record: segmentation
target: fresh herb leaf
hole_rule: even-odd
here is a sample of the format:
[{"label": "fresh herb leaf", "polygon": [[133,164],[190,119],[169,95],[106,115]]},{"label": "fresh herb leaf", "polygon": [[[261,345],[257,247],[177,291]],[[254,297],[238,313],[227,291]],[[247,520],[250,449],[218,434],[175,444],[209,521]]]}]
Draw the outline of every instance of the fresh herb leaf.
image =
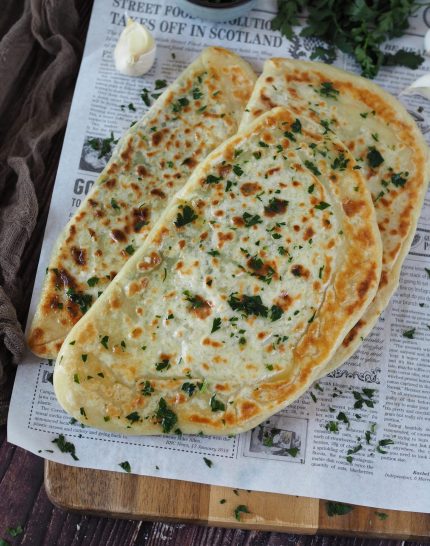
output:
[{"label": "fresh herb leaf", "polygon": [[87,284],[91,287],[94,287],[99,282],[99,278],[97,277],[92,277],[87,280]]},{"label": "fresh herb leaf", "polygon": [[71,302],[76,303],[79,307],[81,312],[84,314],[87,312],[92,303],[93,299],[92,295],[82,293],[80,292],[76,292],[73,287],[69,287],[66,292],[68,298]]},{"label": "fresh herb leaf", "polygon": [[16,527],[7,529],[8,534],[12,537],[15,538],[23,533],[23,529],[21,525],[17,525]]},{"label": "fresh herb leaf", "polygon": [[205,457],[203,457],[203,459],[206,465],[210,468],[213,466],[213,462],[209,459]]},{"label": "fresh herb leaf", "polygon": [[131,471],[131,467],[129,462],[128,461],[124,461],[124,462],[119,463],[119,465],[125,472],[130,473]]},{"label": "fresh herb leaf", "polygon": [[276,305],[272,305],[271,309],[270,310],[270,320],[273,322],[279,320],[284,313],[283,309],[280,307]]},{"label": "fresh herb leaf", "polygon": [[242,216],[243,219],[245,224],[245,227],[250,227],[254,225],[261,224],[262,220],[260,216],[256,214],[254,215],[251,214],[247,212],[244,212]]},{"label": "fresh herb leaf", "polygon": [[136,411],[131,413],[126,416],[126,419],[130,421],[131,425],[132,424],[141,420],[140,416]]},{"label": "fresh herb leaf", "polygon": [[151,384],[150,381],[146,380],[144,383],[143,390],[142,388],[141,393],[145,396],[151,396],[154,391],[154,389]]},{"label": "fresh herb leaf", "polygon": [[323,201],[319,201],[321,202],[317,205],[315,205],[315,208],[319,210],[324,210],[329,207],[331,205]]},{"label": "fresh herb leaf", "polygon": [[403,337],[410,339],[414,339],[414,333],[415,335],[416,328],[413,328],[409,330],[403,332]]},{"label": "fresh herb leaf", "polygon": [[164,433],[169,433],[176,424],[178,420],[177,416],[168,406],[164,398],[160,398],[157,410],[155,417],[158,423],[161,424]]},{"label": "fresh herb leaf", "polygon": [[344,503],[329,501],[326,502],[326,507],[327,515],[330,517],[338,515],[345,515],[351,512],[354,508],[353,506]]},{"label": "fresh herb leaf", "polygon": [[214,175],[211,174],[206,177],[205,182],[206,184],[210,184],[217,183],[221,180],[222,180],[222,176],[218,177]]},{"label": "fresh herb leaf", "polygon": [[210,405],[212,412],[223,411],[225,411],[226,407],[224,403],[216,398],[216,394],[213,394],[211,398],[210,399]]},{"label": "fresh herb leaf", "polygon": [[213,320],[213,324],[212,326],[211,333],[213,333],[220,329],[221,329],[221,322],[222,322],[221,318],[218,317]]},{"label": "fresh herb leaf", "polygon": [[240,166],[238,165],[234,165],[232,170],[237,176],[241,176],[244,172]]},{"label": "fresh herb leaf", "polygon": [[302,131],[302,125],[299,119],[296,118],[294,122],[291,125],[291,130],[295,133],[301,133]]},{"label": "fresh herb leaf", "polygon": [[345,170],[349,162],[349,159],[345,158],[344,153],[340,153],[340,155],[334,159],[333,164],[332,162],[331,168],[336,170],[338,169],[341,171]]},{"label": "fresh herb leaf", "polygon": [[162,80],[158,79],[156,80],[155,81],[155,90],[158,90],[166,87],[167,85],[167,84],[166,80]]},{"label": "fresh herb leaf", "polygon": [[249,514],[251,513],[246,505],[238,505],[234,510],[234,514],[237,521],[241,521],[241,514],[244,513]]},{"label": "fresh herb leaf", "polygon": [[387,514],[383,512],[381,512],[375,511],[375,515],[381,520],[386,520],[388,518],[388,514]]},{"label": "fresh herb leaf", "polygon": [[252,315],[266,317],[268,316],[268,307],[264,305],[262,301],[260,296],[253,296],[243,295],[237,298],[236,293],[230,294],[227,304],[228,303],[233,311],[239,311],[243,313],[245,317]]},{"label": "fresh herb leaf", "polygon": [[155,364],[155,367],[157,371],[160,371],[167,370],[170,368],[171,368],[170,360],[168,359],[163,359],[162,361]]},{"label": "fresh herb leaf", "polygon": [[79,460],[77,456],[76,457],[75,447],[73,443],[66,441],[66,440],[63,434],[60,434],[59,436],[52,441],[58,448],[62,453],[69,453],[72,457],[75,460]]},{"label": "fresh herb leaf", "polygon": [[198,218],[198,217],[193,209],[193,208],[188,205],[185,205],[182,210],[182,214],[181,212],[178,213],[176,221],[174,223],[177,228],[181,227],[187,224],[192,222],[196,219]]},{"label": "fresh herb leaf", "polygon": [[177,100],[177,102],[172,103],[172,108],[173,112],[177,113],[179,112],[185,107],[189,105],[189,99],[185,98],[187,97],[182,97]]},{"label": "fresh herb leaf", "polygon": [[381,165],[384,161],[384,159],[378,150],[374,147],[369,147],[368,150],[367,156],[367,161],[369,165],[371,168],[375,168]]},{"label": "fresh herb leaf", "polygon": [[196,389],[197,387],[197,385],[193,383],[189,382],[182,383],[181,390],[187,393],[189,397],[191,397]]},{"label": "fresh herb leaf", "polygon": [[387,453],[387,450],[383,450],[382,448],[387,446],[389,445],[393,445],[394,443],[394,441],[390,439],[383,439],[379,441],[376,447],[376,450],[378,453],[385,454]]},{"label": "fresh herb leaf", "polygon": [[100,342],[104,347],[105,349],[109,349],[108,348],[109,335],[108,337],[107,335],[102,338],[101,338]]},{"label": "fresh herb leaf", "polygon": [[125,249],[125,250],[130,256],[134,254],[135,250],[133,246],[133,245],[129,244],[131,245],[128,245]]},{"label": "fresh herb leaf", "polygon": [[321,175],[321,173],[314,163],[308,160],[305,160],[304,163],[307,168],[316,176]]}]

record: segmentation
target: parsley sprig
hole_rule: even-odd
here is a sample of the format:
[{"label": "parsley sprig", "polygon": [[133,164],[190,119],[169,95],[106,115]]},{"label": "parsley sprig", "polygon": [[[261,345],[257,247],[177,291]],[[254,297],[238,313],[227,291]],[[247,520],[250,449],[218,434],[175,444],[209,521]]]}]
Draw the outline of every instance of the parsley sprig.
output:
[{"label": "parsley sprig", "polygon": [[327,47],[316,46],[310,59],[320,59],[325,62],[333,62],[336,58],[336,48],[355,57],[361,68],[362,75],[374,79],[382,65],[400,65],[415,69],[425,60],[421,55],[401,49],[393,54],[382,51],[380,46],[388,40],[401,37],[409,27],[409,17],[419,9],[421,3],[415,0],[392,0],[388,2],[367,2],[363,1],[349,2],[342,0],[278,0],[278,14],[272,21],[272,29],[278,30],[290,40],[294,37],[293,26],[300,25],[299,16],[304,11],[308,11],[307,25],[299,34],[304,37],[314,37],[327,43]]}]

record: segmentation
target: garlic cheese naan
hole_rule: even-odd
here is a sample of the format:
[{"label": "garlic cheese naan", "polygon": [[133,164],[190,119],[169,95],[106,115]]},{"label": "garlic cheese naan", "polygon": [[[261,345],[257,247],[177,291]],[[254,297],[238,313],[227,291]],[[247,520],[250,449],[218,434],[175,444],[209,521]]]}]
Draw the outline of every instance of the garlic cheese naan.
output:
[{"label": "garlic cheese naan", "polygon": [[302,115],[298,116],[283,107],[269,112],[215,150],[196,169],[185,187],[177,194],[146,239],[95,304],[68,335],[56,361],[53,384],[60,404],[74,417],[87,425],[127,434],[186,433],[227,434],[248,430],[298,397],[318,375],[373,298],[380,280],[381,244],[371,197],[360,171],[346,147],[329,132]]},{"label": "garlic cheese naan", "polygon": [[182,187],[198,163],[217,146],[235,133],[256,79],[251,67],[238,56],[222,48],[212,47],[205,50],[162,95],[140,121],[127,131],[116,148],[108,164],[96,182],[91,192],[64,230],[51,257],[39,304],[29,334],[29,345],[32,351],[42,357],[55,357],[67,333],[91,306],[142,243],[172,196]]},{"label": "garlic cheese naan", "polygon": [[276,58],[266,61],[263,72],[257,82],[240,126],[245,127],[264,112],[277,106],[286,106],[296,116],[306,113],[329,133],[334,134],[346,145],[355,159],[372,195],[383,246],[383,265],[378,292],[366,311],[346,336],[336,354],[321,374],[324,375],[341,364],[351,356],[376,322],[398,285],[401,267],[410,247],[415,231],[429,179],[428,162],[428,148],[414,121],[401,104],[388,93],[368,80],[321,63]]}]

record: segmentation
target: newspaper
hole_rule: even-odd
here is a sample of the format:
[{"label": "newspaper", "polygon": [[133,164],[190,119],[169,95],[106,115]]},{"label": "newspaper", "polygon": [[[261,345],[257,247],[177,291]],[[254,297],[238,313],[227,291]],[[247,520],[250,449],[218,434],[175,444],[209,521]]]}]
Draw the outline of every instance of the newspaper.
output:
[{"label": "newspaper", "polygon": [[[430,232],[430,201],[427,197],[411,249],[403,267],[400,286],[383,315],[360,349],[346,364],[321,380],[296,402],[249,432],[232,437],[174,436],[129,437],[84,427],[70,419],[57,403],[52,386],[53,363],[41,360],[29,353],[18,370],[11,404],[8,427],[9,441],[47,459],[69,465],[123,472],[119,464],[128,460],[132,473],[248,489],[328,499],[388,509],[430,512]],[[265,59],[274,56],[309,57],[315,42],[295,36],[291,43],[269,27],[276,12],[276,0],[261,0],[251,13],[232,22],[216,24],[193,18],[181,11],[172,0],[145,2],[126,0],[95,0],[84,55],[72,105],[54,191],[28,320],[33,316],[53,244],[70,215],[74,214],[106,162],[89,144],[89,138],[104,138],[112,133],[117,139],[147,108],[140,98],[142,87],[152,89],[156,78],[171,82],[207,45],[223,45],[244,57],[260,72]],[[126,9],[129,15],[148,26],[157,41],[157,58],[154,67],[142,78],[125,77],[116,72],[113,63],[113,48],[126,22]],[[430,59],[416,71],[400,67],[382,69],[376,81],[396,95],[409,83],[430,69]],[[412,17],[412,26],[405,37],[385,46],[392,51],[400,46],[420,52],[427,27],[427,9]],[[430,105],[419,97],[408,97],[406,105],[426,136],[430,136]],[[67,453],[61,453],[53,442],[60,434],[75,445],[77,460]],[[340,55],[335,64],[356,73],[359,69],[352,58]],[[415,328],[413,339],[404,338],[403,333]]]}]

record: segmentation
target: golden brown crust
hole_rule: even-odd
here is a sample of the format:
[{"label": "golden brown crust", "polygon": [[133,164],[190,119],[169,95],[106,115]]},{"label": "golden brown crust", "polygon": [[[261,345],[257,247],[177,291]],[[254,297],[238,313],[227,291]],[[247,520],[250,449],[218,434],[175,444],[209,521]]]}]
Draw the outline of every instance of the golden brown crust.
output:
[{"label": "golden brown crust", "polygon": [[[318,123],[325,123],[328,130],[334,131],[347,146],[357,159],[372,195],[383,245],[383,266],[378,293],[360,321],[346,337],[342,346],[322,373],[323,375],[343,363],[355,350],[370,330],[385,307],[398,284],[401,266],[410,246],[428,183],[428,156],[427,147],[415,123],[400,103],[378,86],[367,80],[325,64],[277,58],[266,61],[263,73],[258,80],[241,124],[243,128],[269,107],[286,105],[297,115],[312,108],[311,117]],[[383,161],[371,165],[367,155],[373,149],[379,152]],[[344,203],[345,213],[354,213],[350,203]],[[363,232],[363,242],[367,236]]]},{"label": "golden brown crust", "polygon": [[236,55],[222,48],[215,47],[206,49],[165,92],[146,115],[125,134],[107,165],[79,210],[66,227],[51,257],[39,304],[29,333],[28,342],[30,349],[41,357],[55,357],[62,341],[73,326],[106,288],[134,251],[143,241],[165,207],[167,202],[185,183],[197,163],[221,142],[236,132],[241,115],[253,88],[255,76],[248,64]]},{"label": "golden brown crust", "polygon": [[[166,426],[163,416],[173,425],[163,431],[173,433],[176,427],[187,433],[227,434],[249,429],[300,395],[311,383],[365,309],[377,290],[381,265],[381,245],[371,197],[351,155],[343,145],[304,116],[297,118],[284,108],[277,108],[215,150],[199,167],[156,224],[141,248],[136,252],[92,309],[84,316],[67,337],[55,367],[54,384],[58,400],[69,413],[89,425],[129,434],[156,434]],[[258,183],[263,189],[257,194],[240,191],[242,184]],[[349,211],[360,209],[360,214],[346,214],[344,203]],[[334,160],[343,160],[341,169]]]}]

